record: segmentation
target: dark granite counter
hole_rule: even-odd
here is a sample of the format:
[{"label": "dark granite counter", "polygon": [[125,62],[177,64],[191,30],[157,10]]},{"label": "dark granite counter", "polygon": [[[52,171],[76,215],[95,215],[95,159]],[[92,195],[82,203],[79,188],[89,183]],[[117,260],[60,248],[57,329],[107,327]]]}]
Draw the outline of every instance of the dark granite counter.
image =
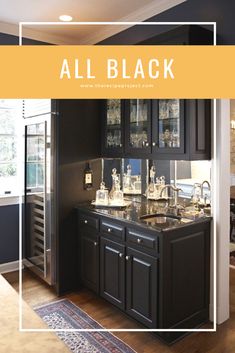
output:
[{"label": "dark granite counter", "polygon": [[[190,225],[201,222],[211,222],[212,217],[207,215],[197,214],[193,214],[187,206],[184,212],[183,210],[179,216],[174,216],[174,210],[171,208],[162,207],[158,202],[154,201],[147,200],[143,197],[131,197],[129,198],[124,198],[129,201],[130,201],[130,205],[123,209],[119,208],[104,207],[104,208],[94,206],[89,202],[77,204],[77,208],[82,210],[91,212],[98,215],[102,215],[109,218],[127,222],[132,224],[139,225],[146,228],[159,231],[167,231]],[[145,219],[145,215],[153,215],[151,218]]]}]

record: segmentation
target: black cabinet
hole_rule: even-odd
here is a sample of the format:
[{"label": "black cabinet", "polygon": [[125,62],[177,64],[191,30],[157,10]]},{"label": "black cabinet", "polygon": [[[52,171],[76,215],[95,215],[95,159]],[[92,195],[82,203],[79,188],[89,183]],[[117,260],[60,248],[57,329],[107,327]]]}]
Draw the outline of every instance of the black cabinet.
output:
[{"label": "black cabinet", "polygon": [[101,237],[100,246],[100,295],[123,310],[125,306],[125,247],[121,244],[119,244],[105,238]]},{"label": "black cabinet", "polygon": [[211,100],[197,100],[161,99],[157,100],[131,99],[132,100],[119,101],[120,114],[122,123],[117,129],[116,125],[107,125],[107,111],[104,107],[105,112],[103,122],[104,125],[102,142],[103,146],[102,151],[102,157],[126,157],[169,160],[173,159],[188,160],[209,160],[211,157]]},{"label": "black cabinet", "polygon": [[157,315],[157,258],[148,255],[134,249],[128,247],[126,254],[126,311],[128,314],[147,326],[151,328],[156,328],[157,322],[156,323]]},{"label": "black cabinet", "polygon": [[110,99],[103,101],[103,113],[102,130],[101,128],[102,134],[102,154],[106,156],[111,156],[115,153],[115,156],[120,156],[123,154],[124,150],[124,101],[117,99]]},{"label": "black cabinet", "polygon": [[99,291],[99,240],[97,235],[92,234],[83,231],[81,235],[81,239],[80,243],[81,249],[81,279],[84,285],[88,288],[98,293]]},{"label": "black cabinet", "polygon": [[197,319],[199,323],[202,317],[207,318],[209,305],[209,258],[210,238],[209,229],[205,227],[204,229],[197,228],[189,235],[184,236],[178,232],[169,235],[168,239],[164,242],[165,268],[163,282],[163,306],[168,309],[164,311],[162,319],[162,327],[172,327],[180,323],[183,324],[185,318],[194,318],[194,324]]},{"label": "black cabinet", "polygon": [[146,99],[133,99],[129,100],[125,100],[125,130],[124,128],[125,136],[125,152],[130,156],[140,156],[152,153],[151,152],[151,101]]},{"label": "black cabinet", "polygon": [[212,101],[208,99],[192,100],[185,100],[186,108],[186,116],[189,121],[186,120],[186,142],[188,147],[187,151],[188,155],[188,159],[195,160],[207,160],[211,159],[211,105]]},{"label": "black cabinet", "polygon": [[157,100],[153,100],[152,103],[152,155],[161,158],[161,157],[171,159],[175,155],[184,155],[185,153],[185,108],[184,110],[185,101],[177,99],[161,99]]},{"label": "black cabinet", "polygon": [[[126,220],[113,219],[94,212],[86,212],[80,211],[79,223],[81,270],[82,283],[88,288],[92,289],[102,297],[148,328],[171,329],[186,329],[195,328],[207,322],[209,317],[210,254],[210,219],[191,223],[178,228],[168,229],[164,231],[150,229],[137,224],[130,223]],[[170,343],[182,336],[186,332],[157,332],[158,336]]]}]

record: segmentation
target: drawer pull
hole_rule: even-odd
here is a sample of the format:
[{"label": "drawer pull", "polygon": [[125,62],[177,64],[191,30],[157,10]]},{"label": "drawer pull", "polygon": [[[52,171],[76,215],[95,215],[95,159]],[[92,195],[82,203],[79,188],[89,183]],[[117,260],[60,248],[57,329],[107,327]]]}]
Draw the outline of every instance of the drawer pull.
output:
[{"label": "drawer pull", "polygon": [[126,256],[126,259],[127,261],[130,260],[130,256]]},{"label": "drawer pull", "polygon": [[110,234],[112,230],[113,229],[109,228],[107,230]]},{"label": "drawer pull", "polygon": [[142,243],[142,239],[138,238],[137,241],[138,244]]},{"label": "drawer pull", "polygon": [[123,256],[123,254],[121,253],[119,253],[119,257],[122,258]]},{"label": "drawer pull", "polygon": [[87,224],[89,222],[86,220],[84,220],[84,223]]},{"label": "drawer pull", "polygon": [[94,246],[98,246],[98,242],[94,242]]}]

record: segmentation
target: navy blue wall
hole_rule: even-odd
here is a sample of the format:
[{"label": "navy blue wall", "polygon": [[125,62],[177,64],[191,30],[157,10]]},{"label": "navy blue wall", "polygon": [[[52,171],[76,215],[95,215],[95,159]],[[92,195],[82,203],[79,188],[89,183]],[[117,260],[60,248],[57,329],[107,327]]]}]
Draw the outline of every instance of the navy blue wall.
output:
[{"label": "navy blue wall", "polygon": [[19,205],[8,205],[6,206],[0,206],[0,264],[18,260],[19,250]]},{"label": "navy blue wall", "polygon": [[[19,40],[18,36],[11,35],[3,33],[0,33],[0,45],[17,45],[19,44]],[[42,41],[37,41],[25,38],[23,38],[23,41],[22,41],[24,45],[46,45],[49,43],[40,42]]]},{"label": "navy blue wall", "polygon": [[[235,44],[235,22],[234,18],[235,8],[235,1],[221,0],[188,0],[188,1],[149,19],[148,21],[170,22],[184,21],[217,22],[217,38],[218,44],[228,45],[231,44]],[[133,27],[122,32],[99,43],[100,44],[132,44],[137,43],[149,37],[162,31],[161,26],[153,26],[156,28],[147,28],[150,26],[136,26],[138,27]]]}]

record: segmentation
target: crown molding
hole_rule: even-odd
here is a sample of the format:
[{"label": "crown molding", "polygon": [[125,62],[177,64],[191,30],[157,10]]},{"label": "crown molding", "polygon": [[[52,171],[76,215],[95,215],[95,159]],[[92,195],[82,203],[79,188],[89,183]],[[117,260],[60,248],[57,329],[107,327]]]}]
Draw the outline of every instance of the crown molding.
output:
[{"label": "crown molding", "polygon": [[[74,38],[70,38],[66,36],[51,35],[43,31],[33,29],[24,27],[23,32],[24,37],[31,39],[59,45],[66,45],[74,44],[89,45],[95,44],[124,30],[132,26],[130,25],[117,25],[113,26],[109,25],[105,26],[104,24],[101,29],[97,31],[93,34],[85,36],[79,39],[79,43],[76,43]],[[132,12],[126,16],[120,19],[117,19],[116,22],[141,22],[146,20],[175,6],[187,1],[188,0],[154,0],[146,5]],[[15,24],[0,22],[0,32],[17,36],[19,35],[19,26]]]},{"label": "crown molding", "polygon": [[[117,22],[142,22],[152,17],[173,7],[187,1],[188,0],[153,0],[152,2],[134,11],[128,15],[116,21]],[[116,25],[114,26],[107,26],[99,31],[96,31],[96,33],[89,36],[85,36],[80,39],[80,44],[95,44],[124,30],[131,27],[130,25]]]},{"label": "crown molding", "polygon": [[[55,44],[60,45],[65,45],[74,44],[74,40],[71,40],[70,38],[58,36],[56,35],[51,35],[43,31],[36,30],[29,28],[25,28],[24,26],[23,31],[23,35],[25,38],[40,41],[47,43]],[[8,34],[10,35],[19,36],[19,25],[9,23],[1,22],[0,23],[0,33]]]}]

